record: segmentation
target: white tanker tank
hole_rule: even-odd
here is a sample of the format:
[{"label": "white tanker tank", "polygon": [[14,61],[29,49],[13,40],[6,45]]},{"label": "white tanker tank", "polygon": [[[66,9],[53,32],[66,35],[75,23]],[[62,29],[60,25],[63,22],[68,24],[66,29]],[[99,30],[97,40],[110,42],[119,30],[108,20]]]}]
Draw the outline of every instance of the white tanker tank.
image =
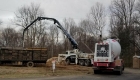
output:
[{"label": "white tanker tank", "polygon": [[111,52],[113,56],[113,60],[114,59],[120,56],[121,51],[121,47],[118,41],[114,39],[108,39],[104,42],[107,42],[111,44]]},{"label": "white tanker tank", "polygon": [[112,62],[117,58],[119,58],[121,51],[121,47],[118,41],[114,39],[108,39],[103,41],[99,43],[97,43],[95,44],[95,48],[94,61],[101,62]]}]

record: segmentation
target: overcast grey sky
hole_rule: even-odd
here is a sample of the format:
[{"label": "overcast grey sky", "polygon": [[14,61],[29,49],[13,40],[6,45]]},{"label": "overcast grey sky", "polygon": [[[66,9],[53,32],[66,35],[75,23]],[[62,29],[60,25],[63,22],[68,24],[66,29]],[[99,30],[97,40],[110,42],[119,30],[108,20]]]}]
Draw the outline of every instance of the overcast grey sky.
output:
[{"label": "overcast grey sky", "polygon": [[72,18],[77,22],[78,22],[82,19],[86,18],[86,16],[89,12],[91,7],[97,2],[103,3],[102,4],[106,7],[110,6],[111,0],[0,0],[0,18],[3,22],[4,23],[2,24],[9,25],[10,19],[13,19],[14,17],[14,11],[15,13],[17,9],[25,5],[30,5],[31,3],[40,4],[41,9],[43,9],[45,13],[46,17],[52,17],[58,19],[60,21],[64,19],[65,18]]}]

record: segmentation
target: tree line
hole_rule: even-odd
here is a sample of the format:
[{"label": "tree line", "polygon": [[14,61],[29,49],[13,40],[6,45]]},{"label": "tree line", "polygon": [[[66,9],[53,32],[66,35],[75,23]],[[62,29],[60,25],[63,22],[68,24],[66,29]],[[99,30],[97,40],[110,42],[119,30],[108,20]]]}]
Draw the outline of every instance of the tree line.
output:
[{"label": "tree line", "polygon": [[[121,49],[122,47],[121,58],[123,58],[127,67],[132,65],[132,57],[135,55],[140,55],[139,50],[140,52],[140,4],[140,0],[112,0],[110,6],[106,9],[104,5],[100,3],[97,3],[91,7],[89,12],[87,15],[86,19],[82,19],[79,23],[77,23],[71,18],[65,18],[61,23],[64,28],[70,33],[73,38],[77,41],[79,49],[83,51],[84,52],[92,52],[90,51],[91,49],[94,53],[94,47],[96,42],[98,42],[99,35],[103,35],[104,28],[106,27],[107,20],[108,18],[110,22],[108,28],[109,36],[103,38],[108,38],[112,36],[114,36],[120,39]],[[55,56],[68,50],[72,49],[71,45],[69,41],[60,29],[59,29],[54,25],[48,21],[40,21],[38,22],[37,22],[29,28],[25,34],[24,46],[25,48],[36,47],[43,47],[41,48],[47,47],[48,51],[50,57]],[[27,6],[23,6],[16,11],[15,14],[15,18],[11,21],[16,25],[14,26],[19,26],[22,28],[19,30],[15,30],[14,28],[10,27],[1,30],[0,40],[0,44],[1,46],[10,47],[22,47],[23,45],[22,35],[23,29],[38,17],[43,16],[45,16],[45,14],[38,4],[31,3],[31,5]],[[1,20],[0,24],[2,24]]]}]

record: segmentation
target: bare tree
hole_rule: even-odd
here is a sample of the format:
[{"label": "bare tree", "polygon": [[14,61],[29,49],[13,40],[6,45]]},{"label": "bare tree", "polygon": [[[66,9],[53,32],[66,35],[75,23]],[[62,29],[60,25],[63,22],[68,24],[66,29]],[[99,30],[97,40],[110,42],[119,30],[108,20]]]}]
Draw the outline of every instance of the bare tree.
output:
[{"label": "bare tree", "polygon": [[[75,21],[71,18],[67,18],[69,19],[64,19],[64,25],[63,23],[64,27],[73,38],[75,38],[74,32],[75,34],[75,32],[71,30],[74,29],[76,25]],[[70,47],[71,45],[69,41],[65,35],[63,33],[65,47],[65,50],[68,50],[72,48]]]},{"label": "bare tree", "polygon": [[[78,30],[82,32],[79,32],[79,36],[81,37],[79,37],[81,48],[85,49],[84,50],[88,48],[82,47],[86,45],[85,44],[91,48],[93,51],[94,49],[94,47],[89,44],[92,43],[94,44],[96,41],[96,37],[97,39],[99,35],[102,35],[103,28],[105,27],[105,20],[106,16],[105,14],[105,10],[104,6],[100,3],[96,3],[95,5],[91,7],[90,13],[88,14],[87,19],[82,20],[79,24],[80,30]],[[87,49],[86,51],[88,51]],[[93,40],[90,40],[91,39]]]},{"label": "bare tree", "polygon": [[93,27],[92,24],[91,20],[87,19],[82,20],[79,24],[79,27],[82,28],[84,33],[90,34],[94,36],[95,36],[95,30],[91,27]]},{"label": "bare tree", "polygon": [[17,32],[12,28],[5,28],[2,32],[2,40],[3,38],[2,42],[1,42],[3,46],[10,47],[18,47],[22,45],[22,43],[21,38],[22,40],[21,34]]},{"label": "bare tree", "polygon": [[121,41],[125,40],[125,42],[126,42],[130,43],[128,42],[132,39],[129,39],[135,36],[131,35],[134,33],[132,33],[134,29],[133,19],[134,17],[134,10],[135,0],[114,0],[113,2],[112,0],[112,5],[110,6],[111,16],[110,24],[111,28],[111,34],[116,36],[121,39],[123,40]]},{"label": "bare tree", "polygon": [[140,54],[138,54],[140,50],[140,0],[137,0],[136,2],[135,11],[136,9],[135,14],[134,22],[135,28],[135,40],[137,41],[135,41],[137,49],[136,48],[137,55],[140,55]]},{"label": "bare tree", "polygon": [[133,25],[134,11],[135,0],[114,0],[113,2],[112,0],[112,5],[110,6],[111,16],[111,21],[110,19],[111,23],[111,27],[123,26],[122,27],[122,29],[120,30],[125,29],[129,29],[130,30],[131,29],[132,31],[133,26],[132,28]]},{"label": "bare tree", "polygon": [[118,37],[120,39],[121,49],[122,47],[122,52],[121,57],[125,59],[123,60],[127,60],[126,64],[126,66],[130,66],[132,64],[132,60],[131,59],[129,60],[126,59],[131,58],[132,58],[133,54],[134,56],[135,50],[135,40],[134,29],[135,27],[133,23],[134,23],[135,13],[134,9],[135,7],[135,0],[113,0],[111,6],[110,5],[111,17],[110,22],[111,32],[110,30],[111,34],[112,35]]},{"label": "bare tree", "polygon": [[51,44],[51,48],[50,48],[52,52],[51,54],[53,55],[51,55],[52,57],[57,53],[58,55],[57,49],[58,39],[59,41],[58,36],[59,38],[59,32],[57,26],[53,25],[52,24],[49,28],[49,33],[48,33],[50,37],[50,41],[49,41]]},{"label": "bare tree", "polygon": [[91,7],[91,9],[90,13],[88,17],[88,20],[86,20],[86,25],[89,25],[86,27],[89,27],[88,31],[89,30],[91,32],[90,30],[92,30],[92,34],[95,35],[102,35],[102,31],[105,26],[105,17],[106,19],[105,11],[105,7],[100,3],[96,3],[95,5]]},{"label": "bare tree", "polygon": [[[45,13],[41,10],[39,5],[33,3],[32,2],[30,6],[26,6],[28,5],[22,7],[17,10],[17,12],[15,12],[15,24],[22,27],[23,29],[29,25],[32,21],[36,19],[37,17],[45,15],[43,14]],[[25,37],[26,41],[25,39],[25,47],[35,47],[36,45],[40,46],[38,44],[40,40],[44,35],[45,31],[45,26],[44,26],[46,23],[42,21],[43,22],[38,22],[31,26],[27,31]]]}]

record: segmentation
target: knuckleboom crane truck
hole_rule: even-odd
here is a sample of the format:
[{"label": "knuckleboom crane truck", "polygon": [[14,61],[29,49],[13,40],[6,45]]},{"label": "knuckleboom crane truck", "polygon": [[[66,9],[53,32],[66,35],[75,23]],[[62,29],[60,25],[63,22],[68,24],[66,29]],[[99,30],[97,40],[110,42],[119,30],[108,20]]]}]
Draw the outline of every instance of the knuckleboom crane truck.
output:
[{"label": "knuckleboom crane truck", "polygon": [[120,59],[120,56],[119,58],[121,51],[121,47],[118,41],[116,40],[118,39],[106,39],[108,40],[100,41],[100,42],[95,44],[95,51],[94,58],[94,62],[93,66],[94,74],[100,73],[100,72],[105,70],[108,71],[110,70],[113,71],[118,74],[121,75],[124,69],[124,63],[122,59]]},{"label": "knuckleboom crane truck", "polygon": [[66,62],[68,64],[73,63],[83,65],[90,66],[93,62],[92,63],[93,59],[93,52],[92,54],[86,53],[82,53],[84,52],[79,51],[77,42],[73,39],[71,35],[65,30],[59,22],[59,21],[54,18],[44,17],[39,17],[36,19],[24,29],[23,34],[23,48],[24,46],[24,34],[27,29],[37,21],[44,20],[49,20],[54,21],[54,25],[55,23],[57,27],[62,30],[62,31],[67,37],[71,43],[71,44],[73,48],[73,50],[70,50],[66,51],[66,54],[59,54],[58,57],[58,61],[62,60],[62,57]]}]

